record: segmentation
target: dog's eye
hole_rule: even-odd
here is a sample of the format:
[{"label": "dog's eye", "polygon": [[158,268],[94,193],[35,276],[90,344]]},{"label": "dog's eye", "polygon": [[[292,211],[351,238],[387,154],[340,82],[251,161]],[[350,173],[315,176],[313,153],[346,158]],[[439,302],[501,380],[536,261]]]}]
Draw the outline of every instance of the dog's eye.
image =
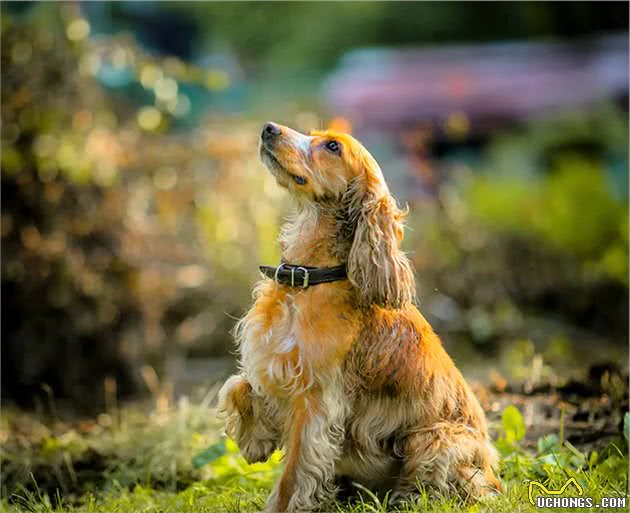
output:
[{"label": "dog's eye", "polygon": [[304,177],[296,175],[292,175],[293,180],[299,185],[303,185],[306,184],[307,180]]},{"label": "dog's eye", "polygon": [[333,140],[332,140],[326,143],[326,149],[331,152],[336,154],[340,154],[341,150],[341,146],[340,145],[337,141]]}]

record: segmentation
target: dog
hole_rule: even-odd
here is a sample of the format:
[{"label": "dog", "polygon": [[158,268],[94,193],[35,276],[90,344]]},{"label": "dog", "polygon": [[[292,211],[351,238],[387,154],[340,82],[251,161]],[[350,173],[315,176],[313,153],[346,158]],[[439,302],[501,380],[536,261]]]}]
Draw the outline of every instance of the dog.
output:
[{"label": "dog", "polygon": [[375,490],[393,489],[395,498],[406,500],[418,492],[418,482],[442,493],[458,493],[470,501],[502,489],[494,473],[498,458],[489,436],[482,408],[427,321],[415,307],[415,277],[409,260],[400,249],[406,212],[400,209],[389,191],[380,168],[369,152],[351,135],[329,131],[313,131],[309,136],[273,122],[263,125],[259,155],[280,186],[287,189],[294,202],[294,212],[281,231],[282,266],[262,269],[264,277],[254,286],[254,304],[234,329],[240,355],[240,372],[230,377],[219,392],[219,407],[226,415],[226,434],[236,441],[244,458],[251,463],[266,460],[275,449],[284,448],[284,470],[267,501],[265,511],[314,511],[333,498],[339,484],[350,481]]}]

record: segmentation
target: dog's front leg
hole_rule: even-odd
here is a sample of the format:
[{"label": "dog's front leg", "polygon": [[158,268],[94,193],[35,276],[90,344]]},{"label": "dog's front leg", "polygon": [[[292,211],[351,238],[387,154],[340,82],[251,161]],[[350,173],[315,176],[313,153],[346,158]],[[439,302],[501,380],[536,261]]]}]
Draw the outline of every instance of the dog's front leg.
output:
[{"label": "dog's front leg", "polygon": [[248,463],[265,461],[279,445],[280,437],[276,416],[272,414],[271,405],[262,397],[254,393],[251,384],[241,375],[233,375],[225,383],[219,393],[219,410],[227,414],[226,427],[226,434],[236,442],[242,454]]},{"label": "dog's front leg", "polygon": [[295,399],[291,407],[291,414],[288,418],[285,461],[285,469],[267,502],[265,512],[304,511],[315,511],[334,494],[335,462],[340,455],[344,434],[342,409],[332,401],[323,400],[322,395],[311,392]]}]

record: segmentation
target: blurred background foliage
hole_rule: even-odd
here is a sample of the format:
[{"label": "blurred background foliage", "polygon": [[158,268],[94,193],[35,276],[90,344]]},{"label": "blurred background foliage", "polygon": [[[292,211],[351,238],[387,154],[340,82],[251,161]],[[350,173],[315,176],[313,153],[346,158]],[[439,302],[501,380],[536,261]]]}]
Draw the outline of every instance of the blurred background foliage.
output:
[{"label": "blurred background foliage", "polygon": [[[506,41],[570,44],[570,59],[549,66],[560,73],[585,64],[588,51],[601,51],[603,62],[627,78],[627,4],[594,2],[434,3],[86,2],[86,3],[2,3],[2,399],[45,410],[53,407],[76,412],[99,411],[121,399],[152,395],[165,406],[181,395],[204,389],[234,368],[230,329],[247,308],[258,264],[278,262],[277,232],[286,209],[286,198],[256,158],[258,131],[267,118],[305,130],[327,126],[350,129],[373,150],[397,196],[411,207],[405,246],[416,267],[421,307],[467,374],[487,382],[491,367],[513,379],[550,380],[557,384],[601,365],[626,366],[628,309],[628,78],[619,89],[602,70],[592,97],[549,104],[537,111],[484,117],[467,108],[466,89],[491,79],[508,81],[508,105],[519,101],[518,80],[495,70],[487,51],[513,58]],[[362,99],[366,75],[380,81],[396,61],[420,49],[442,49],[456,44],[459,55],[468,51],[480,77],[468,77],[457,65],[442,89],[455,107],[378,124],[338,107],[343,94],[335,77],[350,76],[350,96]],[[404,81],[414,91],[424,92],[432,84],[432,67]],[[621,34],[623,60],[597,37]],[[379,101],[400,97],[388,88],[370,99],[377,120]],[[407,103],[401,109],[410,112],[418,105]],[[546,88],[529,91],[544,97]]]}]

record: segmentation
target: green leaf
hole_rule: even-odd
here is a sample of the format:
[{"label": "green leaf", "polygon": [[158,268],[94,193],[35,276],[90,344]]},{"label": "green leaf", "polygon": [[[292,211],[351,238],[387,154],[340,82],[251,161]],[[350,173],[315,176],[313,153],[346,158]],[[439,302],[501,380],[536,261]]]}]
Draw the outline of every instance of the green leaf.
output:
[{"label": "green leaf", "polygon": [[502,416],[502,426],[505,433],[505,436],[508,441],[519,441],[524,438],[526,430],[523,418],[519,410],[515,406],[511,405],[504,409]]},{"label": "green leaf", "polygon": [[624,416],[624,420],[623,433],[626,441],[628,442],[630,438],[630,413],[626,412]]},{"label": "green leaf", "polygon": [[225,439],[223,439],[218,442],[210,446],[203,451],[193,456],[192,460],[192,464],[195,469],[200,468],[216,460],[222,456],[227,452],[225,441]]},{"label": "green leaf", "polygon": [[550,434],[543,437],[539,438],[537,442],[538,450],[539,454],[544,454],[550,452],[550,451],[559,447],[559,439],[558,435],[554,434]]},{"label": "green leaf", "polygon": [[495,446],[497,450],[498,450],[502,457],[508,456],[514,453],[516,449],[517,449],[513,443],[504,438],[500,438],[495,441]]},{"label": "green leaf", "polygon": [[551,453],[543,456],[537,459],[539,462],[547,465],[556,466],[560,465],[561,467],[561,459],[558,455]]}]

